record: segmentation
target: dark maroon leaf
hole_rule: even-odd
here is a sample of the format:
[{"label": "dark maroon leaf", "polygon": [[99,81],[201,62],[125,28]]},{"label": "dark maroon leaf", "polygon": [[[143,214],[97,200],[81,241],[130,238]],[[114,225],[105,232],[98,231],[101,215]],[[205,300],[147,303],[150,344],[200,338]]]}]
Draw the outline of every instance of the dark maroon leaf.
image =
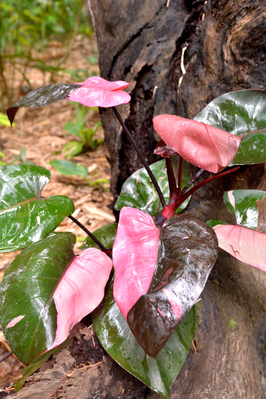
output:
[{"label": "dark maroon leaf", "polygon": [[265,197],[260,200],[257,200],[256,203],[258,211],[258,215],[257,230],[258,231],[262,233],[266,234],[266,197]]},{"label": "dark maroon leaf", "polygon": [[207,280],[218,254],[218,245],[216,236],[211,228],[202,221],[187,213],[186,215],[176,215],[168,219],[160,231],[159,251],[155,273],[148,291],[144,296],[143,294],[127,314],[127,321],[138,342],[149,356],[154,357],[164,346],[175,329],[198,299],[205,286]]},{"label": "dark maroon leaf", "polygon": [[36,89],[32,91],[23,97],[6,110],[9,120],[12,126],[16,114],[19,107],[42,107],[53,103],[62,100],[67,99],[69,94],[73,91],[78,89],[82,85],[72,84],[67,84],[63,83],[61,84],[57,84],[47,85]]},{"label": "dark maroon leaf", "polygon": [[173,149],[166,145],[166,143],[162,140],[160,140],[157,144],[154,151],[154,154],[160,155],[164,158],[170,158],[177,155],[177,153]]}]

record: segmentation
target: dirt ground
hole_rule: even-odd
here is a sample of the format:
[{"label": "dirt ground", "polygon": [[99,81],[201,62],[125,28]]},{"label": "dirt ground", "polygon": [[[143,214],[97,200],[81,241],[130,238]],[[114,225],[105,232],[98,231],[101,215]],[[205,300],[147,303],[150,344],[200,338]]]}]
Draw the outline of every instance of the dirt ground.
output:
[{"label": "dirt ground", "polygon": [[[111,210],[112,197],[108,184],[91,187],[83,178],[72,176],[73,177],[64,176],[58,172],[48,163],[52,160],[63,158],[60,152],[63,146],[71,140],[76,140],[76,137],[70,136],[63,128],[66,122],[74,120],[75,104],[67,101],[61,101],[43,108],[33,109],[22,108],[18,111],[15,122],[15,128],[0,126],[0,149],[5,155],[4,161],[8,164],[13,163],[20,154],[20,149],[25,146],[26,152],[26,159],[50,170],[52,174],[50,182],[42,192],[42,196],[65,195],[71,198],[76,206],[74,215],[80,222],[93,231],[115,220]],[[104,178],[110,180],[110,171],[107,151],[105,145],[100,145],[95,151],[87,152],[74,157],[70,160],[89,168],[89,179],[94,180]],[[84,39],[77,37],[65,67],[74,69],[81,68],[87,68],[89,73],[98,74],[98,65],[88,63],[88,56],[95,52],[95,43],[92,37]],[[23,366],[13,354],[0,363],[0,389],[13,393],[12,385],[14,381],[20,377]],[[80,253],[79,247],[86,234],[69,219],[65,219],[55,231],[70,231],[80,238],[75,249],[76,254]],[[31,69],[27,76],[33,89],[43,85],[45,78],[45,84],[49,84],[49,74],[44,75],[40,70]],[[0,254],[0,282],[6,269],[19,252]],[[0,361],[10,350],[0,329]],[[97,111],[91,110],[88,115],[87,128],[93,127],[100,118]],[[62,75],[57,77],[57,82],[75,83],[74,79]],[[47,58],[54,57],[54,49],[52,45],[47,51]],[[103,137],[103,132],[101,128],[95,133],[98,139]],[[17,98],[21,88],[17,87]],[[60,48],[61,54],[64,49]]]}]

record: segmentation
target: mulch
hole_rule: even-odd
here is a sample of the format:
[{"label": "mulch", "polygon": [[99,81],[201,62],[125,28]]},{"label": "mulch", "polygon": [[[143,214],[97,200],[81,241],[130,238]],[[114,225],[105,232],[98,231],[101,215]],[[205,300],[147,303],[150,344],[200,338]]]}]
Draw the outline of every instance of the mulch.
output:
[{"label": "mulch", "polygon": [[[22,146],[26,148],[26,160],[34,163],[51,171],[51,180],[41,193],[46,197],[59,194],[70,197],[75,205],[75,211],[73,215],[84,225],[92,231],[115,221],[112,211],[112,196],[110,192],[109,184],[91,186],[83,178],[75,176],[65,176],[59,173],[49,162],[55,159],[62,159],[61,150],[67,142],[78,139],[68,134],[63,128],[66,123],[74,119],[75,107],[73,103],[66,101],[60,101],[52,105],[36,109],[22,108],[18,111],[15,122],[15,127],[0,126],[0,150],[6,155],[4,160],[7,164],[20,162],[14,160],[19,157]],[[97,179],[105,179],[110,180],[110,168],[107,160],[108,153],[104,143],[94,151],[86,152],[72,158],[71,161],[86,166],[89,170],[89,178],[93,181]],[[87,68],[89,73],[98,74],[98,65],[88,65],[88,55],[95,50],[95,43],[92,37],[84,40],[78,36],[66,64],[67,68]],[[21,376],[23,366],[13,354],[0,364],[0,389],[7,391],[12,389],[13,382]],[[81,253],[79,248],[86,234],[67,217],[55,231],[69,231],[74,233],[79,239],[75,247],[75,254]],[[48,73],[44,76],[42,72],[36,69],[28,70],[28,78],[33,89],[48,83],[50,77]],[[19,252],[5,253],[0,255],[0,283],[7,268],[17,255]],[[92,128],[100,119],[98,111],[92,109],[88,115],[87,127]],[[6,355],[10,350],[2,331],[0,331],[0,359]],[[59,82],[76,83],[62,74],[57,77]],[[95,136],[99,139],[103,137],[103,131],[100,127]],[[51,60],[54,56],[54,49],[52,45],[47,54],[48,60],[50,50]],[[19,88],[17,88],[17,95],[19,98]]]}]

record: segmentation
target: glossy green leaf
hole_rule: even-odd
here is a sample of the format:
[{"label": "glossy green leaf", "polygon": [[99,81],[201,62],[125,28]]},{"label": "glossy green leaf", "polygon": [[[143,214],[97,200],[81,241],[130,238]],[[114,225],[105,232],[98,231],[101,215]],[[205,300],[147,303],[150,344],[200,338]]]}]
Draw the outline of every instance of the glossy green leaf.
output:
[{"label": "glossy green leaf", "polygon": [[257,226],[258,218],[258,211],[256,203],[257,200],[260,200],[266,196],[266,192],[258,190],[233,190],[235,191],[224,192],[224,201],[227,208],[236,218],[237,225],[239,225],[256,230]]},{"label": "glossy green leaf", "polygon": [[[230,165],[243,165],[247,164],[266,163],[266,130],[264,129],[259,131],[253,132],[244,136],[243,137],[241,142],[237,153]],[[266,124],[266,117],[265,119],[265,126]]]},{"label": "glossy green leaf", "polygon": [[19,254],[5,273],[2,283],[1,314],[1,323],[4,334],[12,350],[21,362],[28,364],[37,356],[48,349],[54,343],[57,326],[57,313],[53,298],[53,294],[60,280],[66,269],[74,257],[73,248],[75,241],[75,235],[71,233],[51,233],[48,237],[30,246]]},{"label": "glossy green leaf", "polygon": [[[157,193],[144,167],[132,174],[125,182],[122,187],[120,195],[115,205],[115,210],[121,210],[124,206],[136,208],[149,214],[152,216],[158,215],[162,210],[161,204]],[[165,160],[161,160],[149,166],[154,175],[164,196],[167,204],[169,198],[169,189],[167,173]],[[182,189],[191,179],[191,175],[187,163],[183,160],[182,179]],[[179,162],[177,157],[172,158],[174,172],[176,177],[176,183],[178,183],[178,166]],[[189,198],[178,208],[177,212],[179,212],[186,208],[190,198]]]},{"label": "glossy green leaf", "polygon": [[236,135],[240,135],[254,131],[264,129],[266,126],[266,91],[260,90],[243,90],[239,91],[231,92],[222,95],[210,102],[194,119],[195,120],[221,129]]},{"label": "glossy green leaf", "polygon": [[80,176],[86,178],[88,174],[88,170],[87,167],[83,166],[67,160],[54,160],[49,163],[52,165],[61,173],[68,176],[73,176],[71,175]]},{"label": "glossy green leaf", "polygon": [[195,313],[193,307],[186,317],[175,330],[163,349],[159,352],[155,358],[149,357],[139,345],[132,333],[124,317],[115,303],[113,296],[113,285],[111,281],[107,288],[105,299],[99,307],[92,314],[93,323],[95,331],[101,343],[110,356],[120,365],[129,372],[143,382],[149,387],[166,398],[169,398],[171,385],[179,372],[185,360],[189,350],[194,330],[195,320]]},{"label": "glossy green leaf", "polygon": [[25,247],[45,237],[57,227],[61,223],[64,218],[73,213],[74,207],[72,200],[65,196],[53,196],[46,198],[41,197],[41,191],[45,185],[49,182],[50,175],[49,171],[41,167],[30,165],[8,165],[0,167],[0,252],[8,252],[17,250]]},{"label": "glossy green leaf", "polygon": [[[101,242],[106,249],[111,249],[113,245],[116,236],[117,228],[117,223],[112,223],[114,224],[109,224],[98,229],[94,231],[93,230],[93,235]],[[80,249],[85,250],[86,248],[93,247],[99,248],[92,239],[88,236],[85,240]]]},{"label": "glossy green leaf", "polygon": [[47,85],[36,89],[30,92],[23,97],[7,109],[7,115],[12,126],[16,114],[19,107],[42,107],[51,104],[60,100],[68,99],[69,94],[81,86],[74,84],[66,84],[62,83],[58,84]]},{"label": "glossy green leaf", "polygon": [[[203,221],[189,214],[176,215],[168,219],[160,230],[159,244],[156,268],[147,292],[141,296],[128,312],[127,321],[135,337],[146,353],[153,357],[160,351],[173,332],[195,303],[204,289],[209,275],[216,261],[218,253],[218,245],[216,235]],[[113,250],[114,255],[115,279],[119,272],[117,263],[115,259],[115,250],[119,253],[119,248]],[[133,276],[131,281],[139,283],[139,278]],[[150,251],[154,251],[152,247]]]},{"label": "glossy green leaf", "polygon": [[212,228],[216,226],[217,225],[228,225],[228,223],[224,221],[217,219],[213,219],[206,222],[206,224]]},{"label": "glossy green leaf", "polygon": [[68,123],[64,125],[64,128],[69,134],[74,135],[78,137],[82,140],[84,140],[84,136],[82,133],[84,129],[84,122],[82,121],[78,121],[80,122],[68,122]]}]

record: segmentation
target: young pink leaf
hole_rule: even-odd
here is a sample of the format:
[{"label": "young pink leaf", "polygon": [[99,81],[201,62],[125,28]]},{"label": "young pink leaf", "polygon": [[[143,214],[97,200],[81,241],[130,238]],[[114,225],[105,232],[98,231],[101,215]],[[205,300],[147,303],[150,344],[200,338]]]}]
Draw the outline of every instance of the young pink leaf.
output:
[{"label": "young pink leaf", "polygon": [[216,173],[229,165],[235,156],[238,150],[241,141],[241,137],[236,136],[222,130],[200,122],[179,117],[178,116],[163,114],[153,118],[154,128],[159,135],[167,145],[177,152],[182,157],[187,161],[196,166],[204,169],[210,172]]},{"label": "young pink leaf", "polygon": [[156,226],[151,216],[139,210],[129,207],[123,207],[121,211],[117,233],[113,249],[113,261],[115,270],[114,291],[114,297],[117,304],[126,319],[128,312],[143,294],[147,294],[154,273],[157,261],[159,237],[159,230]]},{"label": "young pink leaf", "polygon": [[99,106],[100,107],[111,107],[119,105],[128,103],[131,99],[130,95],[122,90],[131,84],[123,81],[118,81],[110,82],[100,77],[95,76],[87,79],[83,82],[77,84],[81,85],[83,86],[72,92],[68,95],[68,100],[81,103],[82,104],[89,107]]},{"label": "young pink leaf", "polygon": [[237,259],[245,263],[249,264],[262,270],[266,272],[266,234],[261,233],[247,228],[236,225],[217,225],[213,228],[217,236],[219,247],[227,252],[233,256]]},{"label": "young pink leaf", "polygon": [[94,248],[88,248],[81,255],[76,257],[71,263],[64,274],[57,287],[53,296],[57,312],[57,329],[54,344],[47,350],[50,350],[66,340],[72,327],[77,323],[85,316],[92,312],[99,304],[102,300],[104,296],[104,290],[112,268],[112,260],[104,253],[98,249]]}]

